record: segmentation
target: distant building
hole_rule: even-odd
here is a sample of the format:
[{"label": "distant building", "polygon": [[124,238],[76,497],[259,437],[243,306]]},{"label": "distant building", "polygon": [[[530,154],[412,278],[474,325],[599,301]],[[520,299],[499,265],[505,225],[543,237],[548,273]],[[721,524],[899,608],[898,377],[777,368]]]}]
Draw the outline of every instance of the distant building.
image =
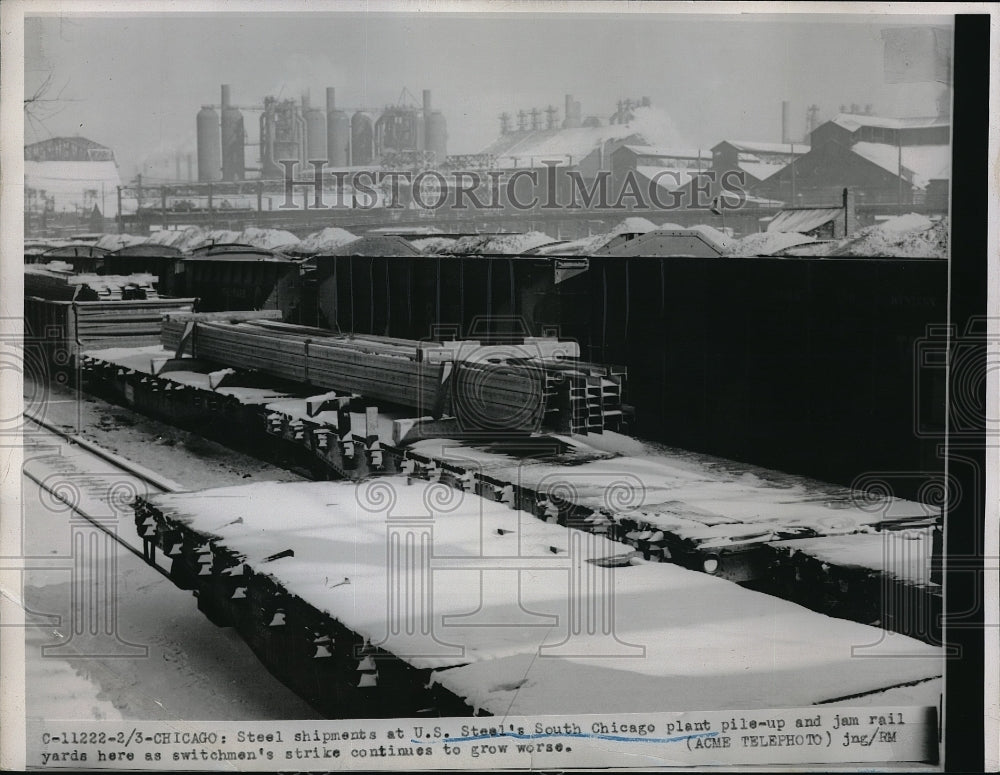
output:
[{"label": "distant building", "polygon": [[653,183],[665,191],[673,191],[683,186],[711,165],[712,155],[710,151],[697,149],[682,149],[642,145],[627,144],[619,147],[611,155],[611,170],[614,190],[620,190],[624,183],[626,176],[631,172],[636,178],[643,190],[649,190],[649,185]]},{"label": "distant building", "polygon": [[712,160],[711,169],[715,174],[717,182],[725,172],[736,172],[741,174],[746,190],[754,187],[778,173],[794,160],[809,152],[810,146],[803,144],[787,144],[751,141],[734,140],[721,142],[712,148]]},{"label": "distant building", "polygon": [[625,124],[613,127],[603,126],[582,126],[567,128],[513,130],[503,134],[480,153],[495,157],[498,168],[514,169],[543,167],[545,162],[578,169],[585,178],[592,177],[598,170],[610,168],[611,156],[620,146],[627,144],[646,145],[647,139],[638,133],[629,133]]},{"label": "distant building", "polygon": [[25,204],[26,213],[79,213],[91,215],[95,207],[106,217],[117,215],[117,190],[122,184],[112,149],[82,137],[55,137],[24,146]]},{"label": "distant building", "polygon": [[796,158],[794,162],[750,188],[753,194],[803,206],[837,201],[843,188],[850,187],[856,192],[858,204],[886,203],[923,204],[946,210],[948,187],[951,171],[950,122],[943,118],[890,118],[842,113],[811,132],[809,152]]},{"label": "distant building", "polygon": [[745,204],[761,207],[780,206],[785,201],[778,197],[772,198],[764,194],[756,195],[757,187],[783,170],[794,160],[804,156],[811,148],[804,143],[788,144],[739,140],[725,140],[712,147],[708,161],[702,168],[705,174],[684,184],[677,192],[696,207],[706,207],[723,193],[729,203],[736,202],[735,195],[725,192],[742,191]]}]

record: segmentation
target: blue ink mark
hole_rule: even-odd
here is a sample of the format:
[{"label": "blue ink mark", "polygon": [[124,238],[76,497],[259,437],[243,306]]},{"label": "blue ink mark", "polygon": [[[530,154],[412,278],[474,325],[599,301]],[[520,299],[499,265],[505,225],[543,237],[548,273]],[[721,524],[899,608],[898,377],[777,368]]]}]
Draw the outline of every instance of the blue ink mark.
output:
[{"label": "blue ink mark", "polygon": [[521,734],[510,732],[503,732],[495,734],[486,734],[475,736],[449,738],[448,742],[443,740],[425,741],[410,739],[413,744],[427,744],[431,742],[447,742],[451,743],[468,742],[508,737],[523,740],[531,740],[555,737],[564,737],[582,739],[593,739],[620,742],[639,742],[666,743],[679,742],[697,738],[709,738],[719,736],[719,732],[700,733],[667,738],[633,737],[594,733],[551,733]]}]

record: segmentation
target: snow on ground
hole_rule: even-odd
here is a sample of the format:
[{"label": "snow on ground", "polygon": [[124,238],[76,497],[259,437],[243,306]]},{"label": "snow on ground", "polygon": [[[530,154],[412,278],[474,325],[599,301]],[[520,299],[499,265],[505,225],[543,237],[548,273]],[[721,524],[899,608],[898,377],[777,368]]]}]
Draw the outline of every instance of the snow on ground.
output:
[{"label": "snow on ground", "polygon": [[[445,668],[434,679],[474,705],[496,714],[588,713],[798,706],[941,675],[940,650],[909,638],[816,613],[791,603],[667,563],[642,563],[614,568],[585,564],[584,559],[632,554],[631,548],[594,535],[577,532],[442,485],[393,477],[360,483],[253,484],[188,494],[157,495],[152,499],[168,514],[246,554],[249,565],[266,571],[282,585],[363,636],[374,640],[415,666]],[[391,581],[387,564],[387,513],[393,517],[422,518],[433,524],[432,589],[435,654],[406,640],[407,616],[403,611],[400,635],[386,632]],[[852,646],[880,642],[887,648],[881,659],[861,660],[852,657]],[[598,635],[567,638],[572,616],[589,616],[598,618],[576,621],[584,633],[595,627]],[[295,554],[264,564],[264,559],[288,548]],[[613,604],[613,638],[600,636],[611,627],[607,612]],[[569,587],[573,578],[589,580],[582,589]],[[887,656],[890,648],[908,653],[904,659]],[[586,572],[566,574],[578,562]],[[538,652],[539,646],[559,647],[564,650]]]},{"label": "snow on ground", "polygon": [[947,217],[934,221],[916,213],[910,213],[861,230],[855,234],[829,255],[837,256],[922,258],[948,258],[950,221]]},{"label": "snow on ground", "polygon": [[763,232],[747,235],[731,243],[725,253],[726,257],[748,257],[773,255],[783,249],[816,241],[814,237],[792,232]]},{"label": "snow on ground", "polygon": [[358,239],[356,235],[344,229],[337,227],[326,227],[320,231],[312,233],[305,238],[294,248],[296,253],[320,253],[337,249]]},{"label": "snow on ground", "polygon": [[[72,563],[73,533],[66,512],[45,506],[53,500],[40,494],[37,484],[22,478],[26,553],[55,561],[66,557],[66,567],[25,571],[24,597],[31,625],[25,629],[25,712],[28,719],[167,720],[318,718],[318,714],[265,670],[234,630],[215,627],[198,611],[194,597],[151,570],[138,558],[116,545],[113,550],[116,564],[114,600],[118,634],[123,641],[147,649],[124,656],[82,656],[95,653],[83,639],[73,637],[75,608],[81,590],[73,581]],[[104,572],[103,564],[82,564],[79,583],[91,590],[93,570]],[[188,470],[194,470],[202,460],[176,447],[174,459],[186,457]],[[121,534],[134,530],[131,524],[122,524]],[[61,647],[55,652],[42,653],[42,647]]]}]

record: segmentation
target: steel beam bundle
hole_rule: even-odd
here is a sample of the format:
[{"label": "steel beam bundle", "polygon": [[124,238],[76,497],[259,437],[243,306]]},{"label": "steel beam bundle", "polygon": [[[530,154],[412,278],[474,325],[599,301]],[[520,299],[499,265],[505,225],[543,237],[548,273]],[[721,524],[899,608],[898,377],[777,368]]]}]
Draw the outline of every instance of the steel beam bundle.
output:
[{"label": "steel beam bundle", "polygon": [[625,369],[579,362],[577,344],[550,338],[522,338],[515,342],[485,342],[476,340],[422,341],[372,336],[351,336],[269,320],[193,320],[183,316],[164,322],[162,341],[169,349],[184,349],[183,338],[189,335],[191,356],[235,368],[256,370],[279,378],[415,409],[421,415],[456,416],[462,429],[484,432],[534,432],[544,427],[561,432],[596,433],[619,428],[622,416],[621,395]]}]

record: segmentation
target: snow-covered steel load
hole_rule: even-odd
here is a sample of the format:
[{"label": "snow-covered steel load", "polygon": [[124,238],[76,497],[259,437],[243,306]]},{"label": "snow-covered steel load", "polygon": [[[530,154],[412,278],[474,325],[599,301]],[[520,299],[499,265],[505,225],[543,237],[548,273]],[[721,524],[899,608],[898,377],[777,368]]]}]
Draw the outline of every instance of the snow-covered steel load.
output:
[{"label": "snow-covered steel load", "polygon": [[[579,362],[579,344],[551,338],[523,338],[518,342],[491,342],[467,340],[428,342],[369,336],[358,337],[339,335],[321,329],[259,321],[231,324],[199,321],[193,328],[190,353],[196,358],[240,369],[249,369],[323,389],[361,395],[370,400],[414,408],[421,414],[455,417],[463,434],[490,431],[533,433],[541,428],[582,434],[620,428],[623,420],[622,390],[625,372],[617,368]],[[172,343],[178,340],[175,324],[164,325],[164,335]]]},{"label": "snow-covered steel load", "polygon": [[[135,522],[140,533],[175,558],[175,584],[198,590],[200,607],[219,624],[232,624],[289,685],[328,715],[397,714],[412,703],[447,715],[596,713],[804,706],[934,679],[942,673],[941,649],[873,627],[828,617],[712,577],[664,564],[634,563],[629,546],[540,520],[518,508],[446,486],[399,476],[357,483],[264,483],[150,497],[137,501]],[[855,659],[852,646],[882,644],[881,659]],[[495,561],[512,555],[533,570],[527,574]],[[414,561],[398,565],[388,547],[393,544]],[[342,665],[318,678],[316,668],[330,663]]]}]

